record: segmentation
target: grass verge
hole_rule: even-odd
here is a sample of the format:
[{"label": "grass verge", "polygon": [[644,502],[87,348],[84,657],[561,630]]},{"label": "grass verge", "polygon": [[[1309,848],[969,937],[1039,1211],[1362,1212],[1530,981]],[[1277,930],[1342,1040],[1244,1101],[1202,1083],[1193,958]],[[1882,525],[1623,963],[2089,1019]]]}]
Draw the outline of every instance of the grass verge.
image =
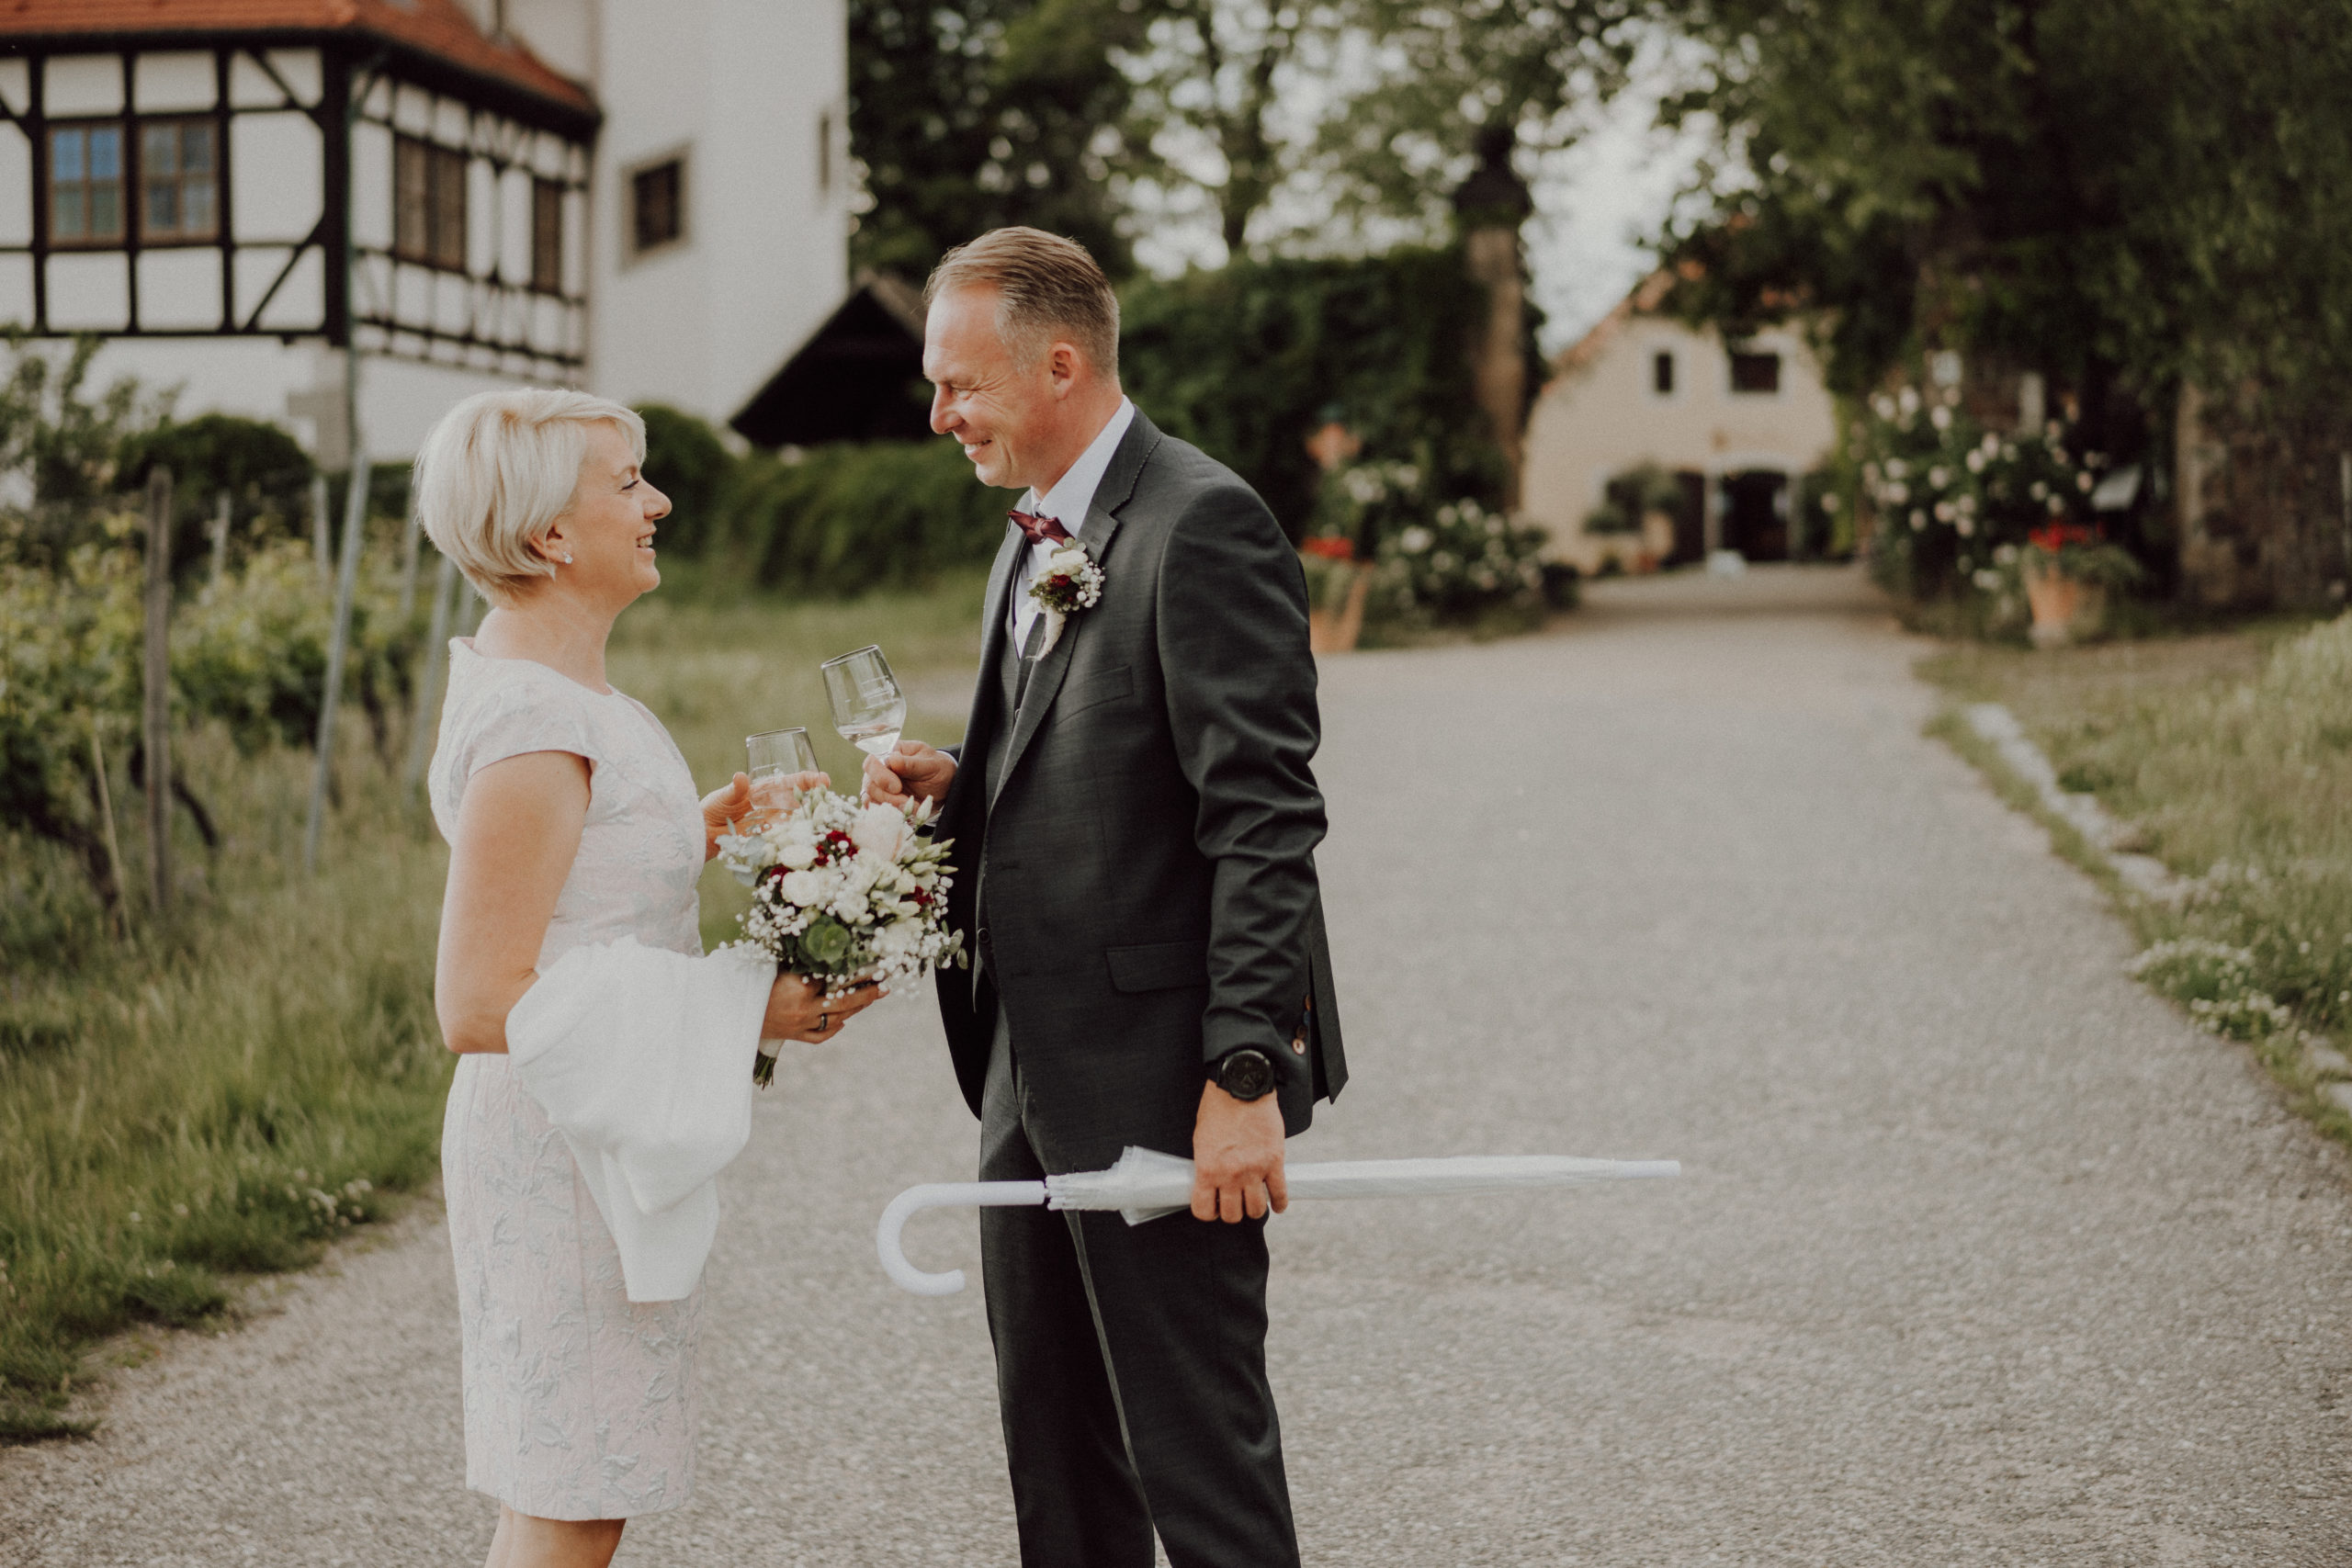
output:
[{"label": "grass verge", "polygon": [[2352,1117],[2327,1089],[2352,1075],[2331,1069],[2329,1045],[2352,1025],[2352,615],[2325,624],[2257,623],[2229,632],[2037,653],[1984,645],[1958,647],[1923,661],[1919,671],[1961,702],[2003,702],[2047,754],[2065,788],[2092,795],[2132,829],[2123,848],[2155,856],[2188,884],[2177,905],[2136,897],[2120,885],[2097,850],[2045,810],[1951,709],[1931,727],[2013,802],[2050,826],[2057,851],[2102,880],[2143,947],[2133,973],[2183,1005],[2201,1028],[2250,1043],[2305,1111],[2337,1137],[2352,1144]]},{"label": "grass verge", "polygon": [[[307,1265],[331,1238],[381,1217],[436,1171],[441,1107],[451,1065],[431,1017],[431,965],[446,855],[417,802],[403,799],[382,761],[356,733],[339,763],[341,798],[313,880],[294,869],[310,759],[299,751],[241,755],[219,734],[191,734],[179,742],[183,763],[223,829],[219,851],[175,839],[184,896],[168,925],[134,908],[127,937],[108,931],[75,867],[47,844],[0,835],[0,1441],[86,1432],[86,1352],[96,1340],[141,1323],[199,1325],[232,1312],[240,1276]],[[957,737],[978,643],[978,578],[962,574],[929,591],[846,603],[703,604],[650,600],[623,618],[611,651],[612,680],[662,715],[706,788],[741,765],[744,733],[806,723],[838,783],[853,779],[854,752],[831,732],[816,664],[866,641],[883,643],[910,693],[910,733],[943,742]],[[136,798],[118,762],[113,784],[131,885],[144,885]],[[725,940],[741,895],[722,873],[705,878],[706,939]]]}]

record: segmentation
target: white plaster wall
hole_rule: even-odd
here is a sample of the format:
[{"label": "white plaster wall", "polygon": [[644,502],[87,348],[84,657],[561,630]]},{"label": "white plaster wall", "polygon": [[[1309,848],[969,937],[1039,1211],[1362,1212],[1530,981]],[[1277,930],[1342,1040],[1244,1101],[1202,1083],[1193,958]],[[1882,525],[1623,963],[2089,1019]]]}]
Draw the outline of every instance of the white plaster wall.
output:
[{"label": "white plaster wall", "polygon": [[[1797,477],[1817,466],[1835,446],[1835,413],[1815,361],[1798,333],[1783,330],[1758,334],[1751,346],[1782,355],[1781,389],[1776,395],[1736,394],[1729,389],[1729,357],[1719,338],[1661,317],[1635,316],[1618,329],[1591,361],[1545,386],[1531,415],[1521,500],[1526,513],[1552,534],[1546,555],[1594,571],[1611,554],[1624,555],[1637,540],[1584,534],[1582,522],[1601,501],[1607,481],[1645,462],[1705,473],[1711,480],[1725,473],[1771,468]],[[1652,389],[1652,359],[1661,350],[1677,355],[1676,391],[1662,398]]]},{"label": "white plaster wall", "polygon": [[[847,209],[839,176],[821,192],[817,160],[819,115],[838,112],[847,84],[842,0],[678,0],[656,9],[626,0],[602,0],[597,91],[607,118],[598,149],[591,229],[591,385],[625,401],[666,400],[719,421],[730,416],[838,303],[847,286]],[[687,153],[687,235],[683,243],[639,259],[628,255],[627,173],[644,162],[683,148]]]}]

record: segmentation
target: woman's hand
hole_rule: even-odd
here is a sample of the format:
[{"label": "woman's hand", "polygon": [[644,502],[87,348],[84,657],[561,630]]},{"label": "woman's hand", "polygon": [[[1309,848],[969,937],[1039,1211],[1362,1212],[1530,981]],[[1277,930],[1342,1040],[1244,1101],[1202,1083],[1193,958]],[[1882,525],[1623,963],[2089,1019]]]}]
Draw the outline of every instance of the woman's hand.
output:
[{"label": "woman's hand", "polygon": [[718,853],[718,839],[746,820],[757,827],[780,812],[790,810],[804,792],[830,787],[830,776],[820,772],[801,773],[763,782],[755,792],[747,774],[738,772],[729,784],[701,798],[701,807],[706,828],[706,861]]},{"label": "woman's hand", "polygon": [[821,987],[800,975],[780,974],[772,987],[762,1031],[763,1040],[786,1039],[813,1043],[834,1039],[846,1021],[880,998],[884,992],[876,983],[862,982],[844,995],[827,999]]}]

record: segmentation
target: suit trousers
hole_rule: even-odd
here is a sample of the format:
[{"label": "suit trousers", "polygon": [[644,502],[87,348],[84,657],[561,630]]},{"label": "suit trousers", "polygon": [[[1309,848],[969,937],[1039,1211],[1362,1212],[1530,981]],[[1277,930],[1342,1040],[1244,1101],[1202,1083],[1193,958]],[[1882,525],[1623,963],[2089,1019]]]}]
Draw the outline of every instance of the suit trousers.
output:
[{"label": "suit trousers", "polygon": [[[1295,1568],[1299,1562],[1273,1399],[1264,1366],[1268,1258],[1263,1222],[1204,1223],[1182,1213],[1130,1227],[1116,1212],[1059,1213],[1038,1207],[980,1210],[985,1294],[1024,1568],[1151,1568],[1155,1529],[1173,1568]],[[1039,1179],[1046,1174],[1024,1128],[1025,1098],[1009,1027],[1000,1008],[983,1097],[981,1179]]]}]

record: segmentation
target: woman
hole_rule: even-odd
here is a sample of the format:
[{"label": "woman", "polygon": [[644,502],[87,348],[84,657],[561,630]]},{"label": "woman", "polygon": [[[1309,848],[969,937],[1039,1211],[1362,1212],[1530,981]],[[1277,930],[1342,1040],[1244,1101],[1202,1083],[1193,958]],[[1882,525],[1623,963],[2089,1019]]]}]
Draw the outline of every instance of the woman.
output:
[{"label": "woman", "polygon": [[[631,1303],[617,1253],[565,1142],[518,1081],[508,1057],[507,1017],[541,973],[571,948],[633,938],[643,947],[699,953],[696,885],[719,833],[751,807],[746,775],[698,802],[684,759],[653,715],[605,682],[605,645],[618,613],[660,582],[652,540],[670,502],[642,477],[643,424],[628,408],[574,391],[526,389],[481,394],[451,410],[428,439],[417,461],[418,510],[434,542],[494,604],[475,638],[456,640],[431,787],[434,818],[452,850],[436,964],[436,1010],[448,1048],[461,1055],[445,1123],[443,1167],[462,1317],[468,1483],[503,1504],[489,1568],[607,1564],[628,1517],[680,1506],[692,1492],[695,1405],[692,1362],[700,1292],[674,1302]],[[878,992],[829,1002],[799,977],[781,976],[767,993],[763,1039],[829,1040]]]}]

